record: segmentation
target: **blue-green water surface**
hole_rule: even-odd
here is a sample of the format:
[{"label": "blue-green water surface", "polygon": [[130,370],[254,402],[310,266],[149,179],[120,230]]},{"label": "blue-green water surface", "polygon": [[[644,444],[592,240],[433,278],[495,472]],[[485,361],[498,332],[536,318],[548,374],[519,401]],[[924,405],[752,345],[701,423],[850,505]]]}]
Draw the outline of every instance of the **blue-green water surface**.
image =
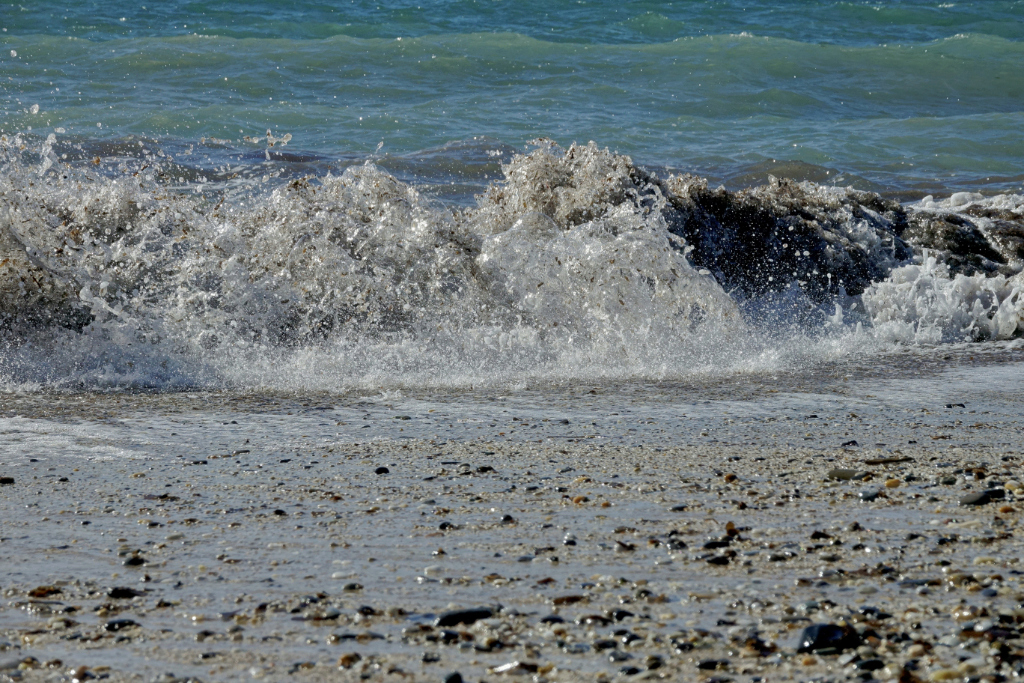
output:
[{"label": "blue-green water surface", "polygon": [[209,141],[245,150],[244,136],[291,135],[288,151],[328,159],[383,153],[435,159],[447,143],[477,139],[517,146],[544,135],[562,143],[593,141],[633,156],[639,163],[696,171],[737,185],[755,181],[768,172],[859,185],[910,196],[963,189],[1019,193],[1024,175],[1024,3],[1019,0],[827,2],[789,1],[644,2],[519,0],[438,2],[154,0],[144,6],[124,0],[16,3],[3,0],[0,11],[0,129],[16,132],[104,141],[140,136],[190,145]]}]

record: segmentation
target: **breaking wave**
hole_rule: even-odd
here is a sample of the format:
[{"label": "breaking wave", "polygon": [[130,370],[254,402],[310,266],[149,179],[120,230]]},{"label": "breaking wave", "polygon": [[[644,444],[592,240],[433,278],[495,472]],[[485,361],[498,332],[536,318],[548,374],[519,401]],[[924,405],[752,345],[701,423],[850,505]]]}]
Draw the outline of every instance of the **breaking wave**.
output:
[{"label": "breaking wave", "polygon": [[641,378],[767,370],[880,349],[893,344],[1012,338],[1024,334],[1024,285],[1019,274],[1024,253],[1024,198],[965,196],[904,206],[871,193],[781,180],[740,192],[709,188],[706,180],[688,175],[661,178],[596,145],[560,147],[546,140],[503,164],[504,180],[492,182],[470,207],[443,201],[367,162],[333,173],[296,177],[254,191],[171,168],[173,161],[147,152],[112,162],[70,163],[55,152],[56,137],[44,141],[4,138],[0,154],[0,374],[7,385],[33,383],[54,387],[252,387],[326,389],[499,384]]}]

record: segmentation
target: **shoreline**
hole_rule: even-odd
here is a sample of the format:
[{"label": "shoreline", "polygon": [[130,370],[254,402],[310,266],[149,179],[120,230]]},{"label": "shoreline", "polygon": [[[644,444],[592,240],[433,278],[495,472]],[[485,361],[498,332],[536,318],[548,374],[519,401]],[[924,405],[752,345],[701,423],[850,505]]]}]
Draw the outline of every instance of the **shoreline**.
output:
[{"label": "shoreline", "polygon": [[[1021,507],[1014,495],[978,507],[957,505],[966,494],[1019,478],[1020,456],[960,449],[901,449],[902,463],[867,465],[870,449],[695,446],[663,449],[492,443],[388,442],[317,447],[289,459],[255,451],[224,457],[27,463],[2,490],[6,521],[1,546],[8,560],[0,612],[0,676],[30,681],[82,667],[111,680],[440,680],[455,670],[466,680],[499,680],[516,671],[553,681],[611,680],[617,677],[676,680],[810,680],[874,672],[934,681],[1009,671],[986,657],[1004,641],[1012,651],[1020,596],[1020,542],[1013,538]],[[815,623],[845,624],[861,632],[859,649],[828,655],[795,652],[802,629]],[[495,614],[471,624],[435,627],[438,616],[451,609],[489,608]],[[832,470],[869,471],[866,481],[828,480]],[[870,503],[859,499],[864,489],[878,494]],[[967,466],[985,461],[978,475]],[[154,678],[172,670],[178,678]]]}]

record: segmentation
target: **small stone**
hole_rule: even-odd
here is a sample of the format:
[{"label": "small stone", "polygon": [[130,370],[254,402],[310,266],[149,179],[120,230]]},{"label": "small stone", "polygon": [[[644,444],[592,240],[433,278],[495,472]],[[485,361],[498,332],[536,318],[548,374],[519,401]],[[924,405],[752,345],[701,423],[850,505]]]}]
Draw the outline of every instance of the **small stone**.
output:
[{"label": "small stone", "polygon": [[490,618],[494,616],[494,611],[488,608],[473,608],[469,609],[456,610],[445,612],[438,616],[433,624],[437,627],[444,627],[460,625],[460,624],[471,625],[477,621]]},{"label": "small stone", "polygon": [[130,619],[116,619],[107,622],[104,626],[104,629],[109,632],[117,632],[129,628],[139,627],[141,625]]},{"label": "small stone", "polygon": [[881,491],[877,489],[866,489],[859,492],[859,497],[862,502],[874,502],[880,495]]},{"label": "small stone", "polygon": [[959,505],[964,506],[978,506],[987,504],[995,500],[1002,500],[1005,496],[1005,491],[1002,489],[988,489],[979,492],[975,492],[962,497],[959,501]]},{"label": "small stone", "polygon": [[443,678],[443,683],[463,683],[463,678],[460,673],[456,671],[448,674]]},{"label": "small stone", "polygon": [[114,587],[108,591],[108,597],[115,599],[129,599],[146,595],[145,593],[128,587]]},{"label": "small stone", "polygon": [[721,659],[706,659],[698,661],[697,668],[703,670],[715,670],[728,668],[729,660]]},{"label": "small stone", "polygon": [[857,470],[851,469],[836,468],[828,471],[826,478],[830,480],[848,481],[853,479],[857,476],[858,472]]},{"label": "small stone", "polygon": [[867,659],[857,662],[856,667],[858,670],[865,671],[875,671],[884,668],[885,664],[883,660],[875,658],[871,659]]},{"label": "small stone", "polygon": [[15,478],[7,476],[2,476],[4,477],[0,477],[0,485],[13,485],[15,482]]},{"label": "small stone", "polygon": [[362,658],[360,654],[354,652],[341,655],[337,663],[338,666],[347,669],[351,668],[353,666],[358,662],[362,660]]},{"label": "small stone", "polygon": [[861,643],[861,637],[851,628],[834,624],[815,624],[804,629],[800,637],[800,644],[797,651],[801,653],[817,653],[824,654],[828,652],[837,652],[858,647]]},{"label": "small stone", "polygon": [[884,482],[884,487],[893,489],[898,488],[901,484],[900,480],[896,479],[889,479]]},{"label": "small stone", "polygon": [[382,466],[375,468],[375,474],[380,475],[389,474],[390,472],[389,468]]}]

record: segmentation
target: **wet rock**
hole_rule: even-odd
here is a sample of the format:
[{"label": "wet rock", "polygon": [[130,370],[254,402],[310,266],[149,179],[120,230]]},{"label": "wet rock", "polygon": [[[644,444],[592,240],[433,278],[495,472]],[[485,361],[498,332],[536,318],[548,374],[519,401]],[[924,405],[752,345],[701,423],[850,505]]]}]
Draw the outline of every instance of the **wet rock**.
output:
[{"label": "wet rock", "polygon": [[480,620],[490,618],[494,615],[494,611],[489,608],[471,608],[473,609],[454,610],[443,613],[436,618],[434,623],[435,627],[444,627],[460,625],[461,624],[470,625]]},{"label": "wet rock", "polygon": [[108,592],[108,597],[115,599],[129,599],[146,595],[145,593],[128,587],[113,587]]},{"label": "wet rock", "polygon": [[798,653],[817,653],[822,654],[835,653],[858,647],[862,641],[856,631],[848,626],[842,626],[834,624],[815,624],[804,629],[799,640]]},{"label": "wet rock", "polygon": [[342,668],[349,669],[357,663],[362,660],[362,656],[359,653],[353,652],[341,655],[338,660],[337,665]]},{"label": "wet rock", "polygon": [[881,493],[880,489],[866,489],[861,491],[858,495],[862,502],[873,502],[878,499]]},{"label": "wet rock", "polygon": [[871,659],[867,659],[857,662],[855,666],[858,670],[865,671],[875,671],[884,668],[885,664],[883,660],[875,658]]},{"label": "wet rock", "polygon": [[109,621],[104,625],[104,629],[109,632],[118,632],[125,629],[139,627],[140,624],[130,619],[115,619]]},{"label": "wet rock", "polygon": [[384,466],[380,466],[375,469],[375,474],[380,475],[389,474],[390,472],[389,468]]},{"label": "wet rock", "polygon": [[[751,297],[784,290],[790,281],[798,279],[802,290],[813,300],[824,301],[844,288],[850,295],[862,292],[867,285],[886,276],[888,268],[912,256],[912,251],[899,237],[907,226],[907,212],[897,201],[887,200],[876,194],[849,189],[824,193],[811,184],[770,177],[768,185],[736,192],[709,188],[706,179],[688,175],[670,177],[662,185],[671,206],[663,212],[670,230],[694,247],[690,256],[695,266],[707,268],[727,290],[738,288]],[[887,250],[886,259],[866,244],[853,238],[848,226],[852,220],[872,234],[872,239]]]},{"label": "wet rock", "polygon": [[989,489],[968,494],[959,500],[959,505],[964,506],[978,506],[987,504],[996,500],[1001,500],[1005,498],[1005,490],[1001,489]]},{"label": "wet rock", "polygon": [[463,677],[458,671],[447,674],[443,679],[443,683],[463,683]]},{"label": "wet rock", "polygon": [[2,476],[0,479],[0,485],[13,485],[15,482],[15,478],[7,476]]},{"label": "wet rock", "polygon": [[43,585],[29,591],[27,596],[34,598],[44,598],[62,593],[62,591],[59,587],[47,585]]},{"label": "wet rock", "polygon": [[514,661],[503,665],[492,668],[490,671],[497,674],[514,675],[523,675],[537,672],[539,667],[536,663],[524,661]]},{"label": "wet rock", "polygon": [[712,670],[727,669],[729,665],[729,661],[726,659],[705,659],[699,661],[697,664],[697,668],[703,670]]},{"label": "wet rock", "polygon": [[830,480],[847,481],[857,479],[862,479],[868,476],[868,473],[853,469],[834,468],[828,471],[826,477],[826,478]]}]

